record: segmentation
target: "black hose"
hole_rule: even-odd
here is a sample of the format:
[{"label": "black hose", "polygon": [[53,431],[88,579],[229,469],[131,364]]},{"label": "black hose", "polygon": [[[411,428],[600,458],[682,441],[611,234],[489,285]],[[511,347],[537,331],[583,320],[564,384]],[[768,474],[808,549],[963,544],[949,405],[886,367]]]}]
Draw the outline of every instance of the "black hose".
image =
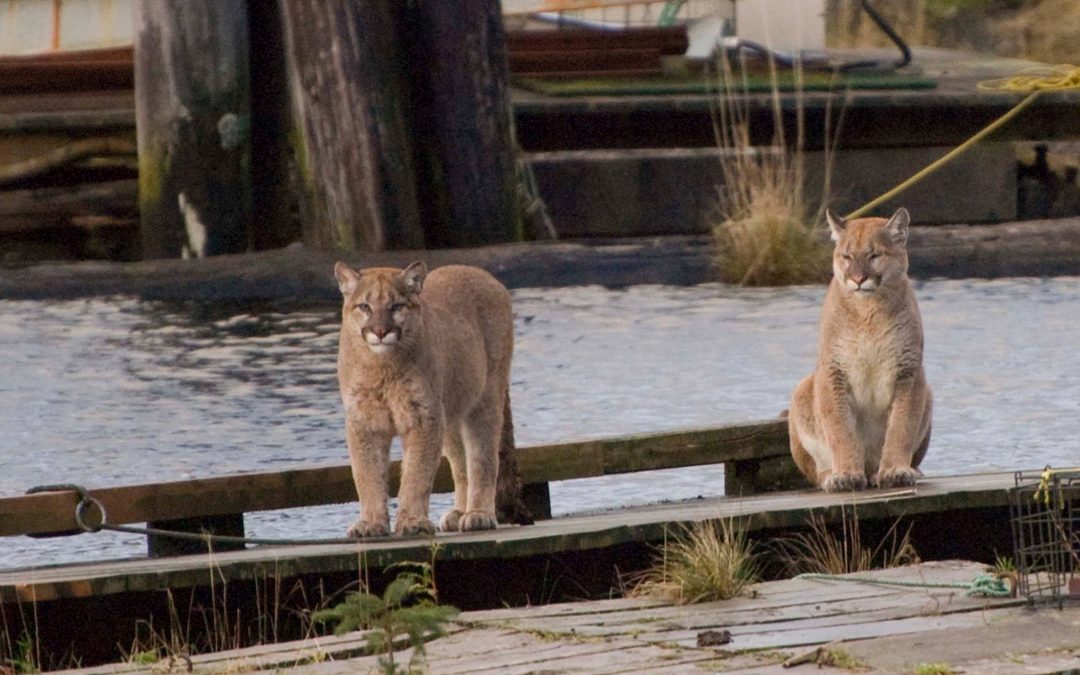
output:
[{"label": "black hose", "polygon": [[886,67],[890,69],[899,69],[911,63],[911,52],[909,47],[879,12],[870,4],[869,0],[861,0],[861,6],[874,22],[894,43],[901,52],[901,58],[894,62],[885,62],[873,60],[855,61],[842,64],[838,67],[841,72],[867,68],[877,68]]}]

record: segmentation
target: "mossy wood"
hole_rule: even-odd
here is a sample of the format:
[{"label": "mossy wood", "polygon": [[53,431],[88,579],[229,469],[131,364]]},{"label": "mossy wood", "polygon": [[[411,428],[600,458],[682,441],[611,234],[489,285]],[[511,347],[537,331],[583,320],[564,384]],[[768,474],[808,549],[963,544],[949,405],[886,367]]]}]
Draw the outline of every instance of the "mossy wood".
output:
[{"label": "mossy wood", "polygon": [[417,0],[395,3],[408,66],[412,112],[410,132],[416,146],[416,187],[421,196],[421,208],[425,225],[425,244],[430,248],[468,246],[522,240],[523,232],[522,218],[517,209],[516,152],[508,78],[506,48],[499,0],[477,0],[463,4],[438,0]]},{"label": "mossy wood", "polygon": [[422,248],[423,241],[408,121],[408,87],[398,40],[393,25],[393,6],[410,4],[389,0],[343,3],[338,0],[298,0],[281,3],[291,105],[295,118],[291,141],[297,168],[305,243],[316,248],[371,252],[395,248]]},{"label": "mossy wood", "polygon": [[136,122],[139,157],[139,202],[143,256],[149,258],[200,257],[246,251],[251,211],[250,172],[250,121],[247,4],[244,0],[188,0],[181,2],[150,0],[134,3]]},{"label": "mossy wood", "polygon": [[[788,456],[786,421],[779,420],[742,425],[520,448],[517,457],[523,484],[537,486],[553,481],[725,462],[729,472],[734,464]],[[101,488],[85,486],[104,505],[110,525],[206,517],[356,501],[356,493],[348,465],[228,476],[195,480]],[[74,510],[78,499],[74,492],[51,492],[0,499],[0,536],[75,531]],[[436,476],[435,491],[445,493],[454,489],[449,469],[444,459]],[[396,495],[400,476],[400,462],[391,463],[390,491]],[[78,476],[65,476],[64,481],[78,482]],[[795,466],[788,461],[792,475]],[[550,513],[533,515],[548,517]]]}]

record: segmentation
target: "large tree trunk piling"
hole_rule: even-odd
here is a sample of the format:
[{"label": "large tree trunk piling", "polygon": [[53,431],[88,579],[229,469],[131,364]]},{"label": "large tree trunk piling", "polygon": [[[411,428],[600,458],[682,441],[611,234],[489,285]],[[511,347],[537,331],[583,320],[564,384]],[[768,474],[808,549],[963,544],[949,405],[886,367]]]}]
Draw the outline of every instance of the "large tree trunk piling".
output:
[{"label": "large tree trunk piling", "polygon": [[395,248],[422,248],[424,244],[412,162],[412,149],[407,128],[408,92],[393,24],[392,6],[400,0],[366,0],[360,3],[337,0],[283,0],[282,10],[292,105],[298,131],[292,136],[298,168],[305,243],[316,248],[371,252]]},{"label": "large tree trunk piling", "polygon": [[508,80],[507,59],[500,2],[496,0],[473,0],[464,3],[441,0],[415,0],[397,3],[402,44],[406,45],[413,113],[411,132],[416,145],[417,183],[422,205],[428,246],[434,248],[478,245],[521,240],[523,236],[522,220],[517,205],[516,154]]},{"label": "large tree trunk piling", "polygon": [[136,110],[139,159],[139,202],[143,257],[197,257],[246,251],[251,213],[250,177],[248,27],[245,0],[141,0],[134,5]]}]

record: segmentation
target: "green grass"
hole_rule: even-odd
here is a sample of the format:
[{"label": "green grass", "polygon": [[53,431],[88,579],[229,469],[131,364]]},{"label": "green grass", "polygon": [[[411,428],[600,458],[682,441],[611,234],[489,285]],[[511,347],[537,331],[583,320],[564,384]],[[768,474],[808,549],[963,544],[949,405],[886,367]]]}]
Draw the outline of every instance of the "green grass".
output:
[{"label": "green grass", "polygon": [[914,675],[952,675],[958,672],[952,668],[948,663],[921,663],[916,665],[913,671]]}]

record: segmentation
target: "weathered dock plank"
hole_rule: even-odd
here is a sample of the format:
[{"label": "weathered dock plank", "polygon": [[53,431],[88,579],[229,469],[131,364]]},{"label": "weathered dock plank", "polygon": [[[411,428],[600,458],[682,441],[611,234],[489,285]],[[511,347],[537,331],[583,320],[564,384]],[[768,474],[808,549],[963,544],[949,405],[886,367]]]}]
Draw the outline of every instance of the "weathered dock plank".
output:
[{"label": "weathered dock plank", "polygon": [[[448,635],[426,644],[428,671],[440,673],[665,673],[750,672],[763,675],[793,671],[781,665],[788,659],[824,648],[858,672],[910,673],[920,664],[940,664],[955,673],[1067,672],[1080,666],[1080,607],[1033,613],[1012,598],[974,598],[936,586],[970,581],[985,569],[980,563],[945,561],[863,573],[836,580],[797,579],[756,584],[749,596],[688,606],[671,606],[641,599],[620,599],[461,613]],[[337,638],[319,638],[192,657],[192,671],[198,673],[227,672],[270,667],[287,668],[289,672],[315,674],[367,672],[375,668],[375,657],[357,654],[364,634],[355,633]],[[671,617],[691,617],[677,622],[686,625],[697,622],[694,617],[712,616],[716,627],[732,626],[730,644],[698,647],[695,628],[672,640]],[[877,603],[892,602],[892,610],[887,616],[853,615],[841,622],[850,594],[839,589],[878,597]],[[616,621],[621,628],[603,636],[582,633],[581,620],[602,624],[622,614],[637,620]],[[158,672],[161,667],[124,665],[74,671],[80,673]],[[907,582],[916,585],[886,587],[888,599],[880,598],[884,586],[863,583],[851,577]],[[779,601],[799,610],[783,623],[769,610]],[[950,601],[927,607],[927,599],[951,593]],[[409,649],[396,654],[397,663],[407,663],[412,654]],[[652,612],[657,620],[643,620],[641,612]],[[813,659],[806,661],[805,670],[816,670]]]},{"label": "weathered dock plank", "polygon": [[433,544],[438,544],[437,559],[449,561],[501,560],[595,550],[629,543],[656,544],[681,525],[721,518],[743,518],[752,531],[804,526],[811,513],[836,523],[854,507],[860,519],[883,519],[1007,505],[1007,489],[1014,484],[1013,473],[992,473],[979,475],[926,478],[914,490],[892,491],[873,490],[854,494],[828,494],[817,491],[779,493],[742,498],[722,498],[622,509],[615,511],[558,518],[526,527],[505,527],[494,531],[444,534],[432,538],[383,540],[352,544],[267,547],[164,559],[130,560],[74,566],[0,572],[0,601],[39,600],[194,587],[206,584],[209,565],[222,581],[296,577],[300,575],[355,571],[362,563],[375,570],[401,560],[430,560]]}]

